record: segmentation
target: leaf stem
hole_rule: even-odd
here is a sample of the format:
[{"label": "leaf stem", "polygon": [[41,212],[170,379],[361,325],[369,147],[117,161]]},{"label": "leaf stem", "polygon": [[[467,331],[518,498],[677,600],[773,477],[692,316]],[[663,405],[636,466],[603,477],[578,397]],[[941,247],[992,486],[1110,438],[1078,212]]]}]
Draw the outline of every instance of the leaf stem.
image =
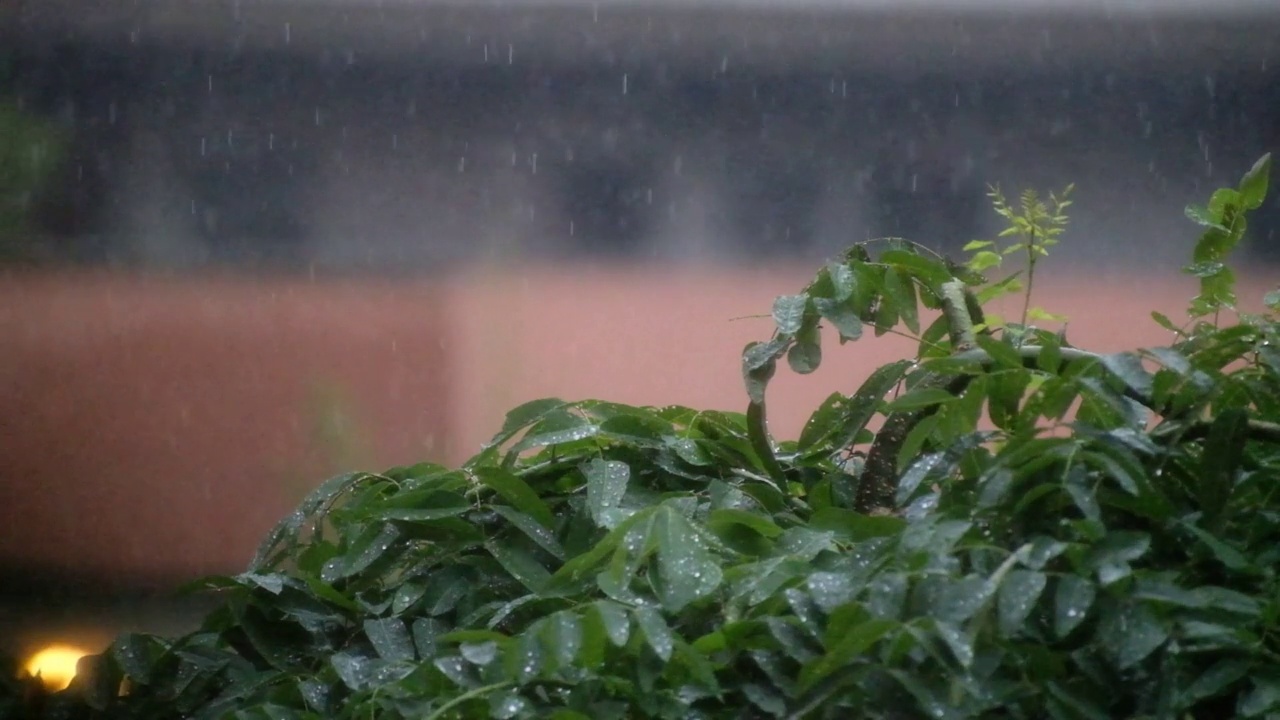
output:
[{"label": "leaf stem", "polygon": [[447,702],[439,708],[426,717],[426,720],[440,720],[445,717],[445,714],[457,706],[476,698],[482,697],[495,691],[512,685],[512,681],[505,681],[476,688],[460,695]]}]

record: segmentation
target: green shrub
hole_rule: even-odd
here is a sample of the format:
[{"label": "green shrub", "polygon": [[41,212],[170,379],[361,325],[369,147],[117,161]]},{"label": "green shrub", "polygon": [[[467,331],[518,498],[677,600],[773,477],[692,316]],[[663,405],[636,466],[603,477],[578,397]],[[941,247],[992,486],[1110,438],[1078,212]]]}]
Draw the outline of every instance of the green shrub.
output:
[{"label": "green shrub", "polygon": [[[270,535],[246,574],[201,582],[225,597],[197,632],[175,639],[130,634],[85,663],[72,689],[28,702],[30,717],[193,718],[948,718],[1214,718],[1280,716],[1280,324],[1280,293],[1269,294],[1267,314],[1237,313],[1227,257],[1265,193],[1270,162],[1265,157],[1233,188],[1187,213],[1205,229],[1188,270],[1202,282],[1183,325],[1157,315],[1174,336],[1170,346],[1102,356],[1071,345],[1063,334],[1029,326],[1032,274],[988,282],[980,273],[1015,255],[1042,256],[1065,226],[1066,197],[1023,195],[1015,207],[993,193],[1014,245],[975,244],[967,264],[951,263],[902,240],[859,245],[823,268],[801,293],[776,300],[774,336],[742,353],[749,408],[745,414],[541,399],[513,410],[492,442],[458,470],[430,464],[339,477],[326,482]],[[820,365],[824,327],[843,343],[895,331],[918,338],[918,356],[878,368],[852,396],[834,392],[813,414],[797,441],[774,442],[766,430],[766,388],[780,361],[805,374]],[[1021,323],[984,316],[985,301],[1021,289],[1027,295]]]}]

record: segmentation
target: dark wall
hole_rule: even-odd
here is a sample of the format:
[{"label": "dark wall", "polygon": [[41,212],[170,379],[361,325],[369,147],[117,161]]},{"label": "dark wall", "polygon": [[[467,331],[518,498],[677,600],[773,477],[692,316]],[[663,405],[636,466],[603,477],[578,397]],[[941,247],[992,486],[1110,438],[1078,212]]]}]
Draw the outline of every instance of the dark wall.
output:
[{"label": "dark wall", "polygon": [[[464,172],[483,173],[466,191],[484,208],[506,207],[495,178],[507,154],[542,200],[520,224],[521,232],[554,238],[540,246],[542,254],[648,258],[658,252],[653,242],[688,200],[683,178],[701,177],[718,199],[705,212],[723,256],[818,255],[865,236],[901,234],[953,252],[990,225],[986,188],[1012,162],[1036,167],[1088,147],[1099,156],[1083,170],[1112,182],[1107,153],[1145,154],[1152,174],[1190,174],[1191,189],[1204,193],[1215,183],[1233,181],[1257,156],[1280,143],[1280,72],[1266,67],[1208,74],[1186,66],[1154,74],[1148,66],[1050,64],[1031,74],[956,67],[897,75],[823,63],[694,68],[666,64],[659,57],[630,63],[444,65],[403,57],[368,58],[335,47],[301,54],[249,48],[65,40],[11,52],[9,94],[72,133],[68,162],[38,202],[39,240],[56,260],[164,265],[168,259],[137,247],[136,236],[148,232],[185,238],[187,256],[202,262],[300,267],[315,263],[332,207],[355,207],[376,237],[323,242],[414,245],[389,264],[399,267],[473,255],[465,216],[458,231],[424,239],[396,219],[406,203],[453,205],[462,216],[477,215],[447,198],[401,198],[393,174]],[[1280,192],[1255,219],[1252,251],[1275,258]],[[335,191],[332,179],[363,161],[374,179]],[[159,191],[128,190],[131,179],[146,171],[157,173]],[[165,196],[149,217],[129,209],[156,191]],[[845,197],[858,219],[844,222]]]}]

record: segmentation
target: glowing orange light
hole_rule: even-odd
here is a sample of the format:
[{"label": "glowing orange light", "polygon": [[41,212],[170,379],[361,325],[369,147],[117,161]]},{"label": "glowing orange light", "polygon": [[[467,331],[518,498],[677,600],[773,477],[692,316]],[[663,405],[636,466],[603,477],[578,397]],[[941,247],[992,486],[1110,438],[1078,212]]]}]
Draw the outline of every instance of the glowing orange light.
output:
[{"label": "glowing orange light", "polygon": [[60,690],[66,688],[75,676],[77,663],[81,658],[90,654],[89,652],[70,645],[50,645],[33,654],[26,662],[25,669],[30,675],[40,677],[45,686],[51,690]]}]

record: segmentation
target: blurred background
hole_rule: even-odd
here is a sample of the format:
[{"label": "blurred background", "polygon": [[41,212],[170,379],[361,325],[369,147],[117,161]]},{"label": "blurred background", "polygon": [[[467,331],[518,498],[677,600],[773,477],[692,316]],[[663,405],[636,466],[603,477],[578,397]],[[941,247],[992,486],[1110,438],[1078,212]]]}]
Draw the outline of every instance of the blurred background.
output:
[{"label": "blurred background", "polygon": [[[1176,274],[1198,235],[1182,208],[1240,177],[1262,153],[1280,149],[1280,5],[1271,0],[773,0],[98,0],[7,0],[0,12],[0,651],[27,652],[56,640],[95,650],[124,628],[172,632],[190,627],[202,601],[172,599],[172,587],[205,573],[241,571],[265,532],[327,474],[429,460],[458,463],[479,448],[514,404],[545,395],[742,410],[738,350],[771,331],[766,315],[773,297],[802,287],[816,264],[854,241],[895,234],[951,253],[1000,227],[985,192],[1076,187],[1071,226],[1037,295],[1038,304],[1069,315],[1072,341],[1104,350],[1165,341],[1148,312],[1178,313],[1192,286]],[[908,348],[887,339],[833,354],[816,377],[778,379],[771,404],[774,434],[793,438],[811,409],[832,389],[854,390],[870,368]],[[1254,216],[1242,258],[1247,299],[1274,283],[1280,252],[1280,192]]]}]

